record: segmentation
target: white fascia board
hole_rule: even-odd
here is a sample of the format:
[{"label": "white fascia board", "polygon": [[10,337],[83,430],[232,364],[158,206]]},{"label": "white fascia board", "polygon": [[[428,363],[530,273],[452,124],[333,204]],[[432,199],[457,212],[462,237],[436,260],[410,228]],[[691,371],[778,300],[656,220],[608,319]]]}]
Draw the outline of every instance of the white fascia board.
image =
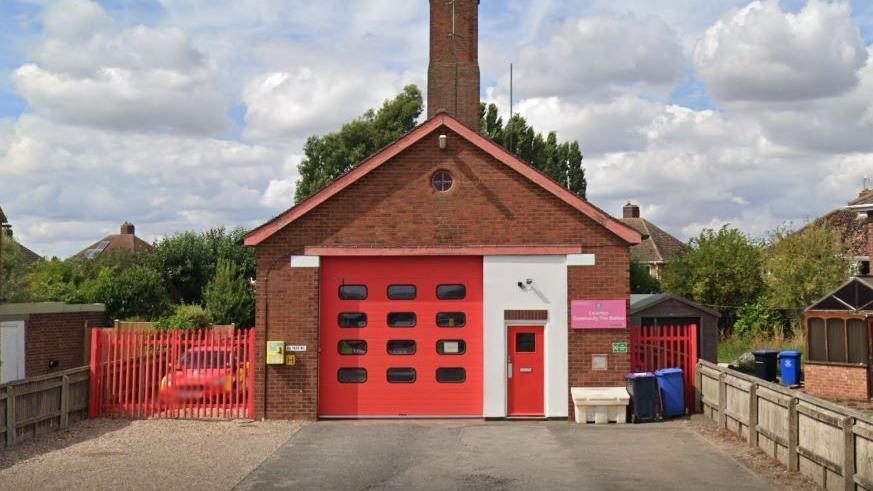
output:
[{"label": "white fascia board", "polygon": [[292,254],[290,264],[292,268],[320,268],[320,256],[293,256]]},{"label": "white fascia board", "polygon": [[596,258],[594,253],[590,253],[588,254],[571,254],[567,255],[567,266],[594,266],[596,263]]}]

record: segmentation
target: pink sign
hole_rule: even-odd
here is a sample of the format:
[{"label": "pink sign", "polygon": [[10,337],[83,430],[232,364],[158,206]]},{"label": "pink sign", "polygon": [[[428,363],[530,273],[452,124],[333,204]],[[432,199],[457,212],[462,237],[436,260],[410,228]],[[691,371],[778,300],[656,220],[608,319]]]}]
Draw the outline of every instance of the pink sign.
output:
[{"label": "pink sign", "polygon": [[571,327],[574,329],[625,329],[627,326],[627,301],[623,299],[619,300],[572,300],[571,305]]}]

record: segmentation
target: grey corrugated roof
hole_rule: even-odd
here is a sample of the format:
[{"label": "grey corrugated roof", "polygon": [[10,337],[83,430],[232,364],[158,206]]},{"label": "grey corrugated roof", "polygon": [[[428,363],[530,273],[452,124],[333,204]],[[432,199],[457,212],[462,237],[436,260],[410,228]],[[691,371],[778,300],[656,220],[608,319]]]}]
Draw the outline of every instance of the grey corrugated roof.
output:
[{"label": "grey corrugated roof", "polygon": [[674,300],[687,305],[691,307],[721,318],[721,314],[717,311],[687,299],[678,295],[667,293],[661,293],[659,294],[632,294],[630,300],[630,313],[635,314],[643,311],[666,300]]}]

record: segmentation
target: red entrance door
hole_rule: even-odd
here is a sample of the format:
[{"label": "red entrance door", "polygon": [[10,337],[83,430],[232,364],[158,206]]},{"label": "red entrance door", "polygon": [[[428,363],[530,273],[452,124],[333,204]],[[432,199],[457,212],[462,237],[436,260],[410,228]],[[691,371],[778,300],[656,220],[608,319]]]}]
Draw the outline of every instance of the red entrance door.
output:
[{"label": "red entrance door", "polygon": [[543,338],[544,328],[540,326],[510,326],[508,330],[508,347],[509,357],[508,376],[508,416],[541,416],[545,415],[544,406],[544,353]]}]

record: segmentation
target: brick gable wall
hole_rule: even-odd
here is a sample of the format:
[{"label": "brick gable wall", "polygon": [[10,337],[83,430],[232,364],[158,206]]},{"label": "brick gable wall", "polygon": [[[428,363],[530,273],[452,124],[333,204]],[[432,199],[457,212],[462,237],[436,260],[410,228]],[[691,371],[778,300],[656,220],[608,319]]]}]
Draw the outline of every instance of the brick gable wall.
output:
[{"label": "brick gable wall", "polygon": [[[542,188],[443,126],[261,243],[257,248],[258,279],[257,324],[256,415],[272,418],[315,418],[317,397],[318,298],[318,268],[289,268],[290,255],[302,255],[307,246],[342,247],[395,247],[491,245],[502,244],[576,244],[597,255],[597,266],[570,267],[570,298],[625,298],[629,292],[629,248],[621,239]],[[617,340],[627,340],[627,332],[589,333],[571,333],[571,383],[593,383],[605,377],[615,381],[623,377],[629,364],[626,355],[611,355],[610,367],[623,372],[619,376],[603,373],[587,377],[584,354]],[[269,338],[311,347],[299,357],[297,367],[264,367],[264,345]],[[429,183],[434,172],[439,169],[450,170],[456,181],[451,191],[439,194]],[[437,147],[440,133],[448,136],[448,148],[443,152]]]}]

